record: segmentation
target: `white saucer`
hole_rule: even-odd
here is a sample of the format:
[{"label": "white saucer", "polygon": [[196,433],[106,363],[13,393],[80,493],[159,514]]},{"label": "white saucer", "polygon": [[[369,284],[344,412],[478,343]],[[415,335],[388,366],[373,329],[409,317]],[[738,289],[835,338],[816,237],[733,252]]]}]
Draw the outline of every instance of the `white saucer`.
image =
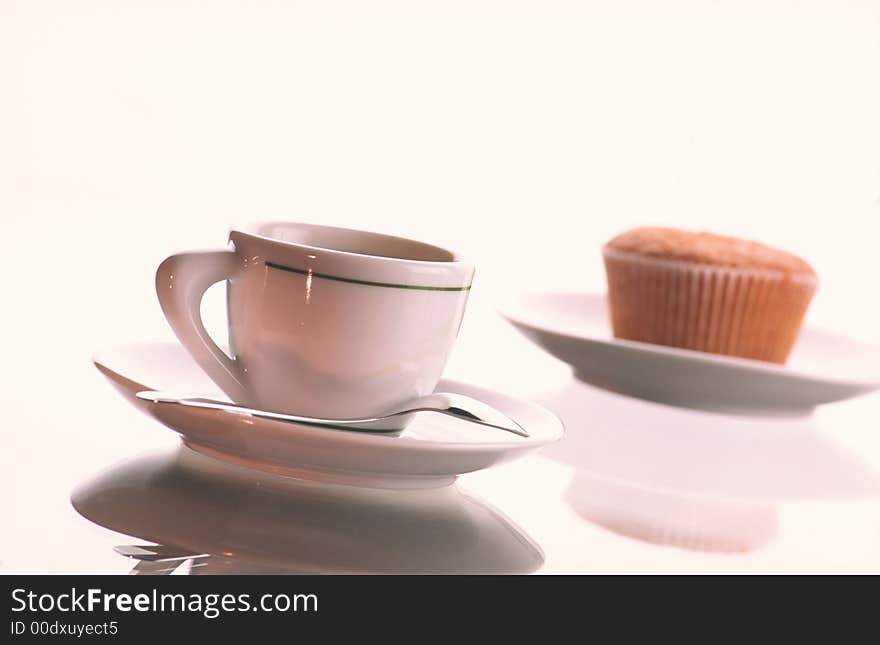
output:
[{"label": "white saucer", "polygon": [[805,327],[786,366],[758,361],[612,338],[605,294],[559,293],[534,293],[522,296],[501,310],[502,315],[527,337],[552,355],[571,365],[579,379],[594,386],[635,397],[678,406],[728,413],[770,415],[794,415],[807,413],[815,406],[861,395],[880,388],[880,349],[849,339]]},{"label": "white saucer", "polygon": [[307,479],[386,488],[419,488],[447,485],[458,475],[517,458],[560,438],[563,432],[561,420],[539,405],[464,383],[443,380],[437,390],[465,394],[489,403],[517,421],[532,436],[523,438],[499,430],[487,429],[437,415],[421,414],[399,435],[384,435],[307,426],[205,409],[143,401],[136,398],[135,393],[147,389],[193,393],[225,399],[183,348],[171,343],[133,344],[98,352],[93,359],[96,366],[129,402],[181,435],[185,444],[202,453],[238,464]]}]

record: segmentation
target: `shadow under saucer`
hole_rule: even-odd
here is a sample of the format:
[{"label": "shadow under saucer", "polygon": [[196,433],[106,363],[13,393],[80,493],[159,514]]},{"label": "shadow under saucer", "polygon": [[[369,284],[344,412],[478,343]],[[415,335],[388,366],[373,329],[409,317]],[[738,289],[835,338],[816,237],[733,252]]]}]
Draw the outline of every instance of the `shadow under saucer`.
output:
[{"label": "shadow under saucer", "polygon": [[545,562],[542,550],[524,532],[491,506],[459,490],[455,485],[437,488],[398,490],[366,488],[302,480],[221,462],[183,446],[135,458],[113,467],[75,488],[70,502],[82,516],[103,527],[163,546],[120,547],[116,550],[139,561],[133,573],[171,573],[186,559],[191,573],[528,573],[536,570]]}]

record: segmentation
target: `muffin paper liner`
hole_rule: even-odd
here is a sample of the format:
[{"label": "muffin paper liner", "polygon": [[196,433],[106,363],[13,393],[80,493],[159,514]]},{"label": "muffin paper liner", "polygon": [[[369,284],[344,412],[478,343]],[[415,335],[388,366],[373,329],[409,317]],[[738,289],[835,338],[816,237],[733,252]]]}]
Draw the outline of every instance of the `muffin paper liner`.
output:
[{"label": "muffin paper liner", "polygon": [[606,247],[603,251],[607,277],[610,312],[614,336],[618,338],[780,363],[785,362],[795,342],[804,316],[818,283],[816,276],[761,269],[718,266],[651,257]]}]

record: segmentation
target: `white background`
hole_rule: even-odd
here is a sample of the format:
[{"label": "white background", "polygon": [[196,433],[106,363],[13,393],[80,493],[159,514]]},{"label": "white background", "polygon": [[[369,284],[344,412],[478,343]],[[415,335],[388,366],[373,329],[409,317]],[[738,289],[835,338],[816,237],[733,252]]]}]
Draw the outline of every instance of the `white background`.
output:
[{"label": "white background", "polygon": [[[89,355],[99,345],[171,337],[152,292],[154,267],[169,253],[189,248],[223,246],[228,227],[248,220],[287,219],[375,229],[453,246],[477,260],[479,276],[450,370],[496,387],[531,393],[567,378],[566,368],[528,345],[494,316],[493,302],[507,293],[528,289],[601,290],[604,279],[598,246],[616,233],[638,224],[665,224],[751,237],[795,251],[813,263],[822,282],[809,314],[810,322],[880,343],[880,307],[876,304],[880,198],[880,4],[868,0],[758,1],[401,1],[248,2],[0,0],[0,259],[3,427],[0,454],[6,486],[3,515],[65,508],[68,485],[160,431],[141,419],[122,429],[115,420],[134,419],[89,365]],[[16,545],[45,541],[45,527],[16,521]],[[51,566],[33,555],[33,567]]]},{"label": "white background", "polygon": [[749,236],[796,251],[813,263],[823,281],[812,314],[879,338],[880,314],[873,301],[880,216],[880,5],[870,1],[782,2],[397,2],[2,2],[0,6],[0,205],[5,232],[3,286],[12,314],[1,323],[15,339],[55,343],[59,315],[74,326],[65,339],[86,348],[109,335],[125,338],[146,319],[162,326],[151,292],[153,266],[176,249],[223,245],[228,227],[252,219],[289,219],[349,225],[405,234],[453,245],[479,261],[481,294],[516,285],[596,289],[604,280],[596,246],[617,232],[637,224],[668,224]]}]

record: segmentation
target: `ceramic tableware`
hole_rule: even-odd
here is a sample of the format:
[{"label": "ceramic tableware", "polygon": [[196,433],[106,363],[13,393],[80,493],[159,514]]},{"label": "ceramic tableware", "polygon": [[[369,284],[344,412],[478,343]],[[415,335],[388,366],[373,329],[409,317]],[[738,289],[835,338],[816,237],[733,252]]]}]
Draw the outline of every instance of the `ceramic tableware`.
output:
[{"label": "ceramic tableware", "polygon": [[[390,408],[434,392],[461,324],[475,266],[450,250],[420,242],[376,233],[309,224],[269,222],[232,229],[228,248],[175,254],[161,263],[156,274],[156,289],[163,312],[182,345],[225,394],[235,402],[255,408],[316,417],[354,418],[379,416]],[[227,281],[229,355],[208,335],[199,313],[202,296],[212,284]]]},{"label": "ceramic tableware", "polygon": [[605,294],[565,293],[547,293],[524,294],[502,307],[501,312],[519,331],[549,353],[572,366],[579,380],[608,390],[652,401],[717,412],[756,415],[801,415],[809,413],[815,406],[861,395],[880,388],[880,349],[857,341],[804,326],[788,363],[784,365],[614,338],[612,334]]},{"label": "ceramic tableware", "polygon": [[443,486],[453,482],[457,476],[521,457],[562,437],[562,421],[540,405],[467,383],[441,379],[437,389],[468,396],[487,403],[518,423],[531,436],[523,437],[506,432],[475,430],[469,424],[441,415],[418,415],[400,434],[382,434],[341,430],[166,403],[153,403],[136,397],[143,390],[178,390],[220,399],[222,395],[182,347],[169,343],[130,344],[101,351],[94,356],[95,365],[128,402],[178,433],[186,445],[209,456],[248,467],[308,479],[379,488],[421,488]]}]

